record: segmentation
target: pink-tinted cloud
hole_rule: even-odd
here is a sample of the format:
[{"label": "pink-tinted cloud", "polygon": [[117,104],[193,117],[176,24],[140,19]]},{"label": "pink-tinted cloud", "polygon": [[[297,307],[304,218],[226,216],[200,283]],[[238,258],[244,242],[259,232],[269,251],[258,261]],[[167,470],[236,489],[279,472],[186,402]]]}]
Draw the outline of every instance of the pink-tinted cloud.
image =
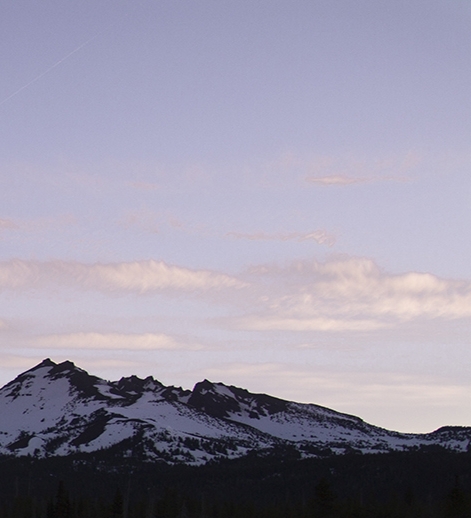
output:
[{"label": "pink-tinted cloud", "polygon": [[335,242],[335,237],[323,230],[316,230],[316,231],[305,233],[297,232],[268,234],[263,232],[253,233],[248,233],[230,232],[225,235],[237,239],[243,239],[257,241],[263,240],[284,241],[294,241],[298,242],[313,241],[323,245],[332,246]]},{"label": "pink-tinted cloud", "polygon": [[1,219],[0,217],[0,232],[4,230],[11,230],[18,229],[19,225],[14,221],[10,219]]},{"label": "pink-tinted cloud", "polygon": [[365,258],[343,257],[324,262],[310,261],[297,261],[284,266],[262,265],[250,269],[247,279],[259,290],[258,308],[238,320],[239,327],[262,330],[321,331],[369,331],[420,319],[471,319],[471,281],[465,280],[443,279],[428,273],[410,272],[402,274],[390,274],[380,269],[374,261]]},{"label": "pink-tinted cloud", "polygon": [[177,291],[197,291],[218,290],[228,288],[242,288],[245,283],[233,277],[220,273],[208,270],[195,270],[168,264],[162,261],[156,261],[152,260],[116,263],[83,263],[72,261],[27,261],[20,259],[0,262],[0,290],[31,289],[31,288],[44,289],[60,286],[111,293],[130,293],[143,294],[170,290]]},{"label": "pink-tinted cloud", "polygon": [[204,347],[198,344],[182,342],[171,336],[160,333],[109,333],[87,332],[79,332],[77,333],[53,334],[36,337],[32,343],[34,347],[39,347],[49,349],[74,349],[113,350],[143,351],[156,350],[202,350]]},{"label": "pink-tinted cloud", "polygon": [[68,261],[33,261],[15,260],[0,262],[0,291],[13,290],[20,292],[30,289],[49,291],[62,287],[106,294],[132,294],[141,295],[187,293],[205,297],[210,302],[229,311],[222,326],[270,332],[279,331],[367,332],[417,321],[471,319],[471,281],[441,278],[430,273],[412,272],[393,274],[383,271],[372,259],[353,257],[336,257],[324,262],[312,261],[298,261],[283,265],[272,264],[255,266],[237,276],[209,270],[196,270],[152,260],[115,263],[83,263]]},{"label": "pink-tinted cloud", "polygon": [[325,187],[342,186],[389,181],[405,181],[423,160],[421,154],[410,152],[405,154],[391,157],[387,156],[381,157],[347,155],[343,156],[330,156],[320,155],[308,157],[304,157],[293,154],[286,154],[279,160],[271,165],[270,169],[287,173],[301,175],[307,183]]},{"label": "pink-tinted cloud", "polygon": [[343,175],[331,175],[327,176],[310,176],[305,179],[307,183],[323,186],[345,186],[359,184],[365,184],[392,181],[405,181],[405,178],[401,177],[387,176],[376,176],[367,177],[358,176],[358,177]]},{"label": "pink-tinted cloud", "polygon": [[126,229],[137,228],[146,232],[153,234],[159,233],[160,229],[160,223],[158,215],[152,211],[146,210],[140,210],[128,211],[124,217],[119,223]]},{"label": "pink-tinted cloud", "polygon": [[469,421],[469,384],[461,384],[452,379],[426,374],[398,374],[387,370],[363,371],[357,367],[353,370],[308,365],[304,366],[291,363],[262,362],[237,362],[219,363],[204,370],[206,378],[213,380],[223,380],[227,383],[248,388],[252,391],[273,394],[288,400],[318,404],[341,411],[361,416],[368,422],[391,429],[419,433],[429,432],[443,425],[441,414],[436,412],[437,408],[447,411],[447,421],[456,424],[464,424]]},{"label": "pink-tinted cloud", "polygon": [[24,234],[37,234],[48,229],[54,229],[59,230],[76,224],[76,220],[71,214],[64,214],[49,218],[42,218],[29,220],[25,219],[21,220],[8,218],[0,219],[0,234],[4,231],[13,231]]},{"label": "pink-tinted cloud", "polygon": [[159,185],[156,183],[147,182],[139,181],[132,181],[134,182],[129,182],[129,185],[133,188],[138,190],[147,191],[154,191],[158,189],[159,189]]},{"label": "pink-tinted cloud", "polygon": [[307,177],[306,180],[308,183],[317,184],[324,186],[340,186],[365,183],[370,183],[378,180],[378,179],[362,177],[352,177],[337,175],[331,175],[333,176],[315,177]]}]

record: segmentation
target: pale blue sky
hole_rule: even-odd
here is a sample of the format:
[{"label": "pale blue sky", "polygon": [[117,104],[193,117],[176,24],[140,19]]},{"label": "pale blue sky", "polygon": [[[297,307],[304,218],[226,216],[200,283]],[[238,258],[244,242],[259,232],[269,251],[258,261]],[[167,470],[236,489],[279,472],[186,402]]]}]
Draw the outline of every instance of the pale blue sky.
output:
[{"label": "pale blue sky", "polygon": [[287,398],[316,403],[358,415],[375,424],[404,431],[428,431],[445,424],[471,425],[469,370],[471,366],[471,242],[468,229],[471,212],[471,59],[471,6],[467,1],[413,0],[234,1],[72,0],[67,2],[22,0],[3,6],[0,27],[0,288],[0,384],[47,356],[58,361],[69,358],[95,374],[114,379],[133,373],[188,387],[205,377]]}]

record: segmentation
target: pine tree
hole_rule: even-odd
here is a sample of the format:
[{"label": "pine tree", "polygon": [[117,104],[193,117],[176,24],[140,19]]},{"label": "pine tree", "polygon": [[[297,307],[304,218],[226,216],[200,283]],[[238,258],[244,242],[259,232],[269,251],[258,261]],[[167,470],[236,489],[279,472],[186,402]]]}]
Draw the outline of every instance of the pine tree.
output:
[{"label": "pine tree", "polygon": [[122,518],[123,514],[123,510],[124,504],[123,497],[121,492],[118,487],[112,503],[110,507],[110,518]]},{"label": "pine tree", "polygon": [[71,518],[71,505],[68,493],[65,488],[63,481],[60,481],[58,487],[56,498],[53,508],[53,518]]},{"label": "pine tree", "polygon": [[459,483],[459,479],[456,475],[454,486],[448,494],[446,498],[445,510],[445,514],[446,518],[464,518],[469,516],[469,507],[467,504],[466,497]]},{"label": "pine tree", "polygon": [[314,499],[315,507],[320,517],[326,517],[332,515],[334,508],[335,499],[335,495],[332,490],[329,482],[324,478],[322,478],[315,487],[315,494]]}]

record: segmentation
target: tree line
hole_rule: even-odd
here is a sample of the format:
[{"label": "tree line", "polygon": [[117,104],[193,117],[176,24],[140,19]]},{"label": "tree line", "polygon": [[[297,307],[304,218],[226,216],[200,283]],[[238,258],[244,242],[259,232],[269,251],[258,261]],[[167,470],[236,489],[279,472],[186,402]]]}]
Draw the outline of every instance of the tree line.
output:
[{"label": "tree line", "polygon": [[458,518],[471,517],[471,455],[454,453],[438,448],[425,451],[369,455],[356,454],[301,460],[295,458],[287,451],[264,455],[255,452],[244,459],[217,462],[199,467],[142,462],[137,459],[112,458],[106,453],[72,457],[43,459],[0,457],[0,518],[284,518]]}]

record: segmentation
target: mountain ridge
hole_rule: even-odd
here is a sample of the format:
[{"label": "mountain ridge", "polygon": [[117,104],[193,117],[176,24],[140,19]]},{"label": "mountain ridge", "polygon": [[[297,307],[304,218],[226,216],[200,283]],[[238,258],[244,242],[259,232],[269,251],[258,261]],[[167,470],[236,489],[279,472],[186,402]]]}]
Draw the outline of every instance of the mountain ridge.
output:
[{"label": "mountain ridge", "polygon": [[41,457],[60,456],[111,449],[124,458],[132,456],[145,460],[198,465],[224,458],[231,459],[245,456],[252,452],[262,453],[286,447],[301,458],[349,453],[380,453],[415,450],[432,446],[439,446],[455,451],[468,451],[471,443],[471,427],[444,426],[425,435],[395,432],[369,424],[358,417],[313,404],[296,403],[265,394],[254,394],[245,389],[206,380],[196,383],[192,390],[165,385],[151,376],[142,379],[136,376],[123,377],[117,381],[108,381],[90,374],[69,360],[57,364],[48,358],[19,375],[0,389],[0,454]]}]

